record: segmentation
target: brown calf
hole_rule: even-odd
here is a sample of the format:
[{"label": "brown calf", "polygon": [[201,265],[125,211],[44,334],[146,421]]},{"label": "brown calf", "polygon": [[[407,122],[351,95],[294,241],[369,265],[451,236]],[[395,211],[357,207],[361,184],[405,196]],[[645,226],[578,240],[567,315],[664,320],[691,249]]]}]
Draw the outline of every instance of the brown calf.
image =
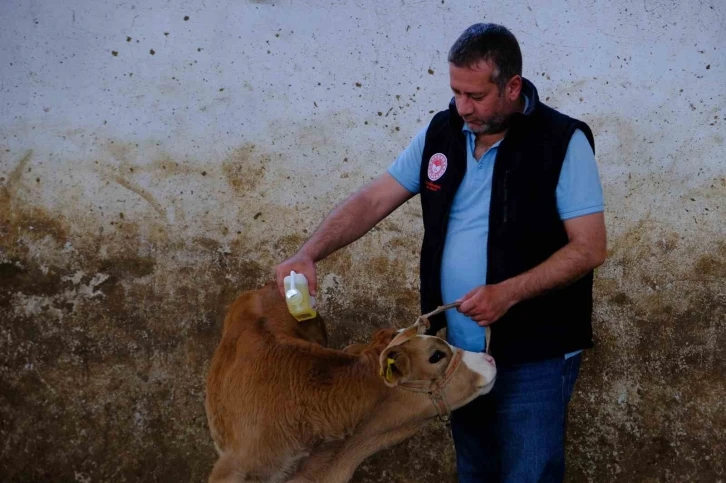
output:
[{"label": "brown calf", "polygon": [[418,334],[424,327],[413,326],[403,331],[385,329],[377,332],[370,344],[350,346],[344,351],[325,348],[326,334],[321,318],[298,323],[290,314],[274,283],[243,294],[231,305],[224,322],[222,339],[213,357],[207,381],[206,409],[210,431],[220,456],[209,478],[209,482],[250,483],[340,483],[347,482],[364,459],[382,449],[407,439],[438,414],[443,417],[491,389],[496,375],[493,359],[486,354],[466,352],[452,347],[440,338]]}]

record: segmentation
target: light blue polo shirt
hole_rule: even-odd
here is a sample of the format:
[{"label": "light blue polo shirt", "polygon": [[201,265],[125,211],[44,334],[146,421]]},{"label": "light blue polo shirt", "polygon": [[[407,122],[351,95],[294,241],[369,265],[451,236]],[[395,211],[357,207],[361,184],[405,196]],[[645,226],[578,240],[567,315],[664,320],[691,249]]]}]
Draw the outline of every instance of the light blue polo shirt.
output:
[{"label": "light blue polo shirt", "polygon": [[[487,263],[487,246],[493,170],[500,141],[491,146],[478,161],[474,158],[475,136],[465,124],[463,128],[467,139],[467,170],[454,198],[450,213],[441,267],[441,286],[443,303],[450,303],[463,296],[475,287],[486,283]],[[565,220],[604,211],[603,195],[594,153],[584,133],[577,129],[571,139],[566,153],[556,191],[557,208],[561,219]],[[420,172],[427,125],[412,141],[388,169],[389,173],[406,189],[414,194],[420,193]],[[446,311],[447,323],[447,337],[451,344],[469,351],[483,351],[485,347],[485,330],[468,317],[455,310]],[[529,99],[525,96],[525,115],[530,113]],[[578,351],[565,356],[576,355]]]}]

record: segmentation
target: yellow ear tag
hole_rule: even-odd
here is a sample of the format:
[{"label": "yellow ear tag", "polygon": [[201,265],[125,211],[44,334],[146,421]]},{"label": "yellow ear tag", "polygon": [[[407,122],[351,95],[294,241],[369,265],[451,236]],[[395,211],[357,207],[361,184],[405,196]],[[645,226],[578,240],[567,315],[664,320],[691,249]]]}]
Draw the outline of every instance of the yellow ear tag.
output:
[{"label": "yellow ear tag", "polygon": [[386,377],[385,377],[388,382],[393,382],[392,366],[395,362],[395,359],[389,357],[387,360]]}]

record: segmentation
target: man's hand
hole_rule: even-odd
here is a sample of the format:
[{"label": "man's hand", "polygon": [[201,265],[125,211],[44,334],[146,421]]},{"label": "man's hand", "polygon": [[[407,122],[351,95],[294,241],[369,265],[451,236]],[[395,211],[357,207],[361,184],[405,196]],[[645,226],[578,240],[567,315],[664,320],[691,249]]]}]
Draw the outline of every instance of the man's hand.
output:
[{"label": "man's hand", "polygon": [[481,326],[486,326],[495,322],[500,318],[517,302],[514,297],[512,292],[503,284],[488,285],[478,286],[456,301],[461,302],[458,311],[469,317]]},{"label": "man's hand", "polygon": [[302,274],[307,278],[309,290],[311,296],[316,296],[317,290],[316,269],[315,264],[313,259],[303,253],[299,252],[279,265],[275,268],[275,276],[279,291],[283,298],[285,298],[284,282],[284,278],[290,275],[291,270]]},{"label": "man's hand", "polygon": [[528,271],[500,283],[476,287],[457,301],[462,302],[458,310],[474,320],[481,326],[487,326],[498,320],[515,304],[532,298],[555,289],[569,285],[603,263],[607,254],[606,245],[606,233],[603,212],[570,219],[563,222],[570,241],[546,260]]}]

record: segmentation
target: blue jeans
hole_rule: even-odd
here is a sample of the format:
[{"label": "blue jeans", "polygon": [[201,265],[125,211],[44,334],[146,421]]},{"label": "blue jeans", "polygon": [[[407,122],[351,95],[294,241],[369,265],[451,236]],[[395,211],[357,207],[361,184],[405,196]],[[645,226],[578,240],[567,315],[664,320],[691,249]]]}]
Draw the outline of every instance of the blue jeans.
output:
[{"label": "blue jeans", "polygon": [[580,367],[581,353],[566,359],[560,358],[499,368],[493,390],[452,413],[451,426],[456,452],[458,481],[464,483],[538,483],[563,482],[565,462],[564,448],[567,408]]}]

